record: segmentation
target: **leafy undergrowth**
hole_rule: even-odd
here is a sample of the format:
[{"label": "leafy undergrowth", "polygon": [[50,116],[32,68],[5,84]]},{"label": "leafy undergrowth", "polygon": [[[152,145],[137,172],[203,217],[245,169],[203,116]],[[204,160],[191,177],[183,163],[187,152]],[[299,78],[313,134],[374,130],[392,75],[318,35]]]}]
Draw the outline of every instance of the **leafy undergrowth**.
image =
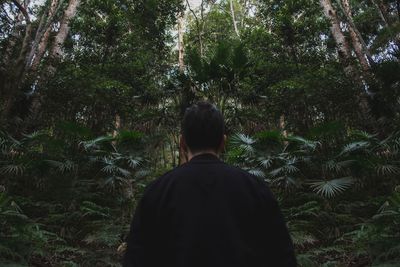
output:
[{"label": "leafy undergrowth", "polygon": [[[59,204],[36,202],[32,202],[28,199],[13,199],[1,192],[0,199],[0,218],[2,226],[1,237],[2,243],[0,247],[1,266],[119,266],[119,256],[116,249],[122,242],[122,234],[126,232],[127,225],[126,221],[116,219],[119,215],[109,209],[88,201],[72,204],[66,208]],[[28,210],[32,213],[32,217],[25,215]]]},{"label": "leafy undergrowth", "polygon": [[400,189],[399,185],[400,165],[400,134],[395,133],[383,138],[363,132],[346,129],[339,124],[321,125],[317,136],[313,130],[307,137],[291,136],[284,136],[279,132],[260,132],[253,137],[242,134],[234,135],[230,140],[227,155],[228,162],[243,168],[269,183],[280,202],[295,244],[300,266],[398,266],[400,259]]},{"label": "leafy undergrowth", "polygon": [[[1,150],[0,171],[2,184],[0,188],[0,266],[120,266],[123,243],[129,228],[135,205],[149,179],[164,171],[162,167],[149,175],[146,160],[142,158],[144,141],[142,134],[123,132],[116,136],[90,137],[58,135],[48,131],[25,136],[17,140],[5,134],[1,135],[0,146]],[[225,155],[225,160],[245,169],[269,183],[280,203],[294,242],[300,266],[396,266],[400,260],[400,190],[398,178],[400,171],[399,159],[400,139],[398,133],[383,139],[361,132],[349,131],[335,140],[331,137],[327,138],[284,136],[275,132],[261,132],[253,137],[239,134],[232,137]]]},{"label": "leafy undergrowth", "polygon": [[118,249],[126,237],[136,201],[141,193],[148,173],[145,168],[146,162],[141,156],[142,135],[134,132],[122,132],[115,137],[107,136],[97,138],[77,136],[75,131],[68,136],[56,134],[50,131],[44,131],[25,136],[17,140],[3,133],[0,139],[1,156],[0,167],[1,188],[0,199],[0,266],[119,266],[121,256]]}]

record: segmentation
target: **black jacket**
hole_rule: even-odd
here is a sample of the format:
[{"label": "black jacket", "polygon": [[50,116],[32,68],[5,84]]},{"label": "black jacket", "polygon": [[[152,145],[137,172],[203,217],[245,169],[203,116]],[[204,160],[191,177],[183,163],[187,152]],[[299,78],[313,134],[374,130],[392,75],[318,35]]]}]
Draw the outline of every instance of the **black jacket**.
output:
[{"label": "black jacket", "polygon": [[278,205],[270,191],[264,183],[243,170],[227,165],[211,154],[203,154],[195,157],[189,162],[168,172],[148,186],[138,207],[131,226],[131,230],[127,240],[128,244],[123,266],[128,267],[240,267],[296,266],[293,245]]}]

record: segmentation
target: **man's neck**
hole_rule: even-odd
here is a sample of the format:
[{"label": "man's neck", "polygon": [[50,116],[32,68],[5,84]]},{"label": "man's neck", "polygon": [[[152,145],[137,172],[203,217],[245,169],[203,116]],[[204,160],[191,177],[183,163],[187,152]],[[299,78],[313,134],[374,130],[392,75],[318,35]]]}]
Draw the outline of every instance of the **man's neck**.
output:
[{"label": "man's neck", "polygon": [[204,154],[211,154],[216,156],[217,158],[218,156],[218,154],[213,150],[202,150],[204,151],[200,151],[193,153],[189,152],[188,155],[188,161],[190,161],[193,157]]}]

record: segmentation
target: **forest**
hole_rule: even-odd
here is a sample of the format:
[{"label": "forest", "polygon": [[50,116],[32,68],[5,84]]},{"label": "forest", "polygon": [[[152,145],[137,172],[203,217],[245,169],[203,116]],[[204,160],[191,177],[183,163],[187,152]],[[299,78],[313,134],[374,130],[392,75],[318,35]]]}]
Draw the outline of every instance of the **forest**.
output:
[{"label": "forest", "polygon": [[146,185],[164,173],[180,164],[179,141],[181,119],[186,108],[199,100],[207,100],[216,104],[225,117],[228,143],[222,157],[225,162],[238,166],[265,181],[279,201],[294,243],[299,266],[382,266],[400,266],[400,0],[41,0],[0,0],[0,266],[119,266],[132,217]]}]

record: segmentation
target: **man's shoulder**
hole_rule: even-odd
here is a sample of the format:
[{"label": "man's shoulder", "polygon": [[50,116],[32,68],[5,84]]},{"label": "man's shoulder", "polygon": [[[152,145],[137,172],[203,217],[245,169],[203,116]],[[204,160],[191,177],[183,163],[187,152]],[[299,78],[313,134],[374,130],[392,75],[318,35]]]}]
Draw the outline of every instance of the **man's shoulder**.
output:
[{"label": "man's shoulder", "polygon": [[238,167],[229,164],[222,161],[219,162],[219,164],[213,164],[207,165],[205,164],[199,165],[188,163],[183,164],[168,171],[156,180],[167,180],[174,179],[174,177],[179,177],[185,175],[189,173],[195,172],[196,175],[198,171],[207,170],[212,170],[215,174],[222,173],[234,174],[237,176],[241,176],[255,178],[252,174]]},{"label": "man's shoulder", "polygon": [[247,171],[235,166],[226,163],[221,161],[221,164],[215,165],[211,167],[207,167],[207,165],[203,164],[200,169],[196,166],[194,164],[186,163],[177,167],[173,168],[154,180],[149,186],[154,188],[167,185],[173,183],[182,179],[186,179],[191,176],[195,176],[199,175],[199,171],[211,171],[212,174],[218,176],[223,176],[232,178],[233,180],[250,182],[252,184],[256,186],[265,186],[265,182],[260,178],[255,176]]},{"label": "man's shoulder", "polygon": [[160,186],[160,185],[167,184],[172,180],[184,169],[186,164],[182,165],[181,165],[174,168],[165,172],[165,173],[158,177],[148,184],[147,189],[147,191],[151,191],[151,190]]},{"label": "man's shoulder", "polygon": [[[255,176],[247,171],[235,166],[229,164],[223,163],[213,169],[209,169],[204,165],[195,167],[190,164],[184,164],[169,171],[168,171],[150,183],[146,188],[144,196],[152,203],[159,203],[161,199],[166,199],[173,194],[195,188],[202,184],[202,185],[213,184],[212,179],[210,180],[210,176],[201,176],[204,174],[210,174],[220,181],[219,185],[222,191],[228,192],[243,193],[243,196],[252,196],[252,197],[260,200],[262,199],[270,201],[274,199],[273,195],[265,181]],[[206,181],[203,183],[198,181]]]}]

